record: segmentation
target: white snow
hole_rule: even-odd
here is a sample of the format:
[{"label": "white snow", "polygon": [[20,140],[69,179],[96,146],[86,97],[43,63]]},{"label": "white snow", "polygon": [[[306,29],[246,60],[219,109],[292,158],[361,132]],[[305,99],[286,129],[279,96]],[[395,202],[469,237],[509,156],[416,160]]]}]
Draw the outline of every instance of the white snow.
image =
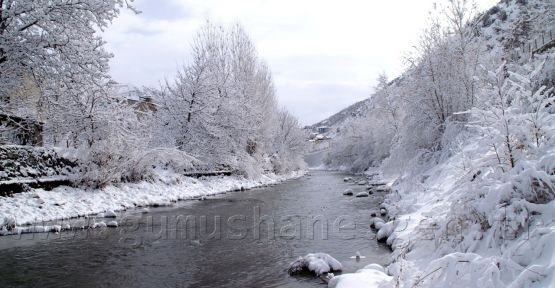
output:
[{"label": "white snow", "polygon": [[93,224],[91,228],[95,229],[96,228],[103,228],[107,227],[107,224],[103,221],[99,222],[97,222]]},{"label": "white snow", "polygon": [[109,227],[116,228],[118,227],[118,222],[116,221],[111,221],[106,224],[108,228]]},{"label": "white snow", "polygon": [[385,223],[386,222],[382,219],[378,217],[375,217],[370,220],[370,227],[375,229],[380,230],[383,226]]},{"label": "white snow", "polygon": [[104,215],[105,218],[117,218],[117,214],[113,211],[111,210],[109,210],[105,212]]},{"label": "white snow", "polygon": [[[519,185],[521,180],[531,176],[526,170],[522,173],[518,171],[499,181],[496,176],[486,175],[483,179],[470,181],[472,175],[456,173],[466,159],[460,154],[426,172],[431,176],[424,185],[417,186],[412,183],[403,183],[398,187],[401,191],[400,195],[389,195],[384,204],[388,209],[402,212],[396,215],[398,226],[388,222],[378,231],[378,239],[385,240],[391,245],[395,241],[393,257],[399,259],[388,267],[391,274],[399,280],[402,287],[555,287],[555,200],[541,205],[532,203],[515,194],[511,195],[511,187]],[[487,215],[484,219],[462,218],[472,214],[472,210],[477,215]],[[479,149],[477,145],[466,149]],[[527,188],[516,191],[529,191]],[[483,198],[479,193],[486,193]],[[476,161],[484,161],[478,157]],[[515,231],[520,231],[515,237]]]},{"label": "white snow", "polygon": [[322,275],[329,272],[340,271],[343,269],[342,264],[337,260],[331,256],[325,253],[312,253],[299,258],[290,264],[289,273],[292,274],[298,273],[304,270],[310,271],[318,275]]},{"label": "white snow", "polygon": [[302,176],[304,171],[280,175],[269,174],[253,180],[237,176],[210,177],[199,179],[173,175],[164,177],[163,182],[149,183],[151,182],[129,183],[113,186],[109,186],[102,189],[84,189],[68,187],[58,187],[51,191],[39,189],[16,194],[12,197],[0,197],[0,223],[14,223],[18,225],[26,225],[41,222],[104,213],[104,217],[115,217],[115,212],[131,208],[156,205],[169,205],[173,202],[218,194],[220,193],[238,190],[242,187],[247,189],[280,182],[285,180]]},{"label": "white snow", "polygon": [[384,268],[377,264],[370,264],[354,273],[350,273],[337,276],[333,277],[329,282],[327,287],[332,288],[377,288],[379,287],[384,288],[395,287],[392,282],[393,277],[387,275]]},{"label": "white snow", "polygon": [[382,225],[382,227],[380,227],[377,233],[377,240],[380,241],[384,241],[390,237],[393,233],[397,225],[396,224],[393,220]]},{"label": "white snow", "polygon": [[346,189],[343,193],[343,195],[350,196],[352,196],[354,193],[352,189]]}]

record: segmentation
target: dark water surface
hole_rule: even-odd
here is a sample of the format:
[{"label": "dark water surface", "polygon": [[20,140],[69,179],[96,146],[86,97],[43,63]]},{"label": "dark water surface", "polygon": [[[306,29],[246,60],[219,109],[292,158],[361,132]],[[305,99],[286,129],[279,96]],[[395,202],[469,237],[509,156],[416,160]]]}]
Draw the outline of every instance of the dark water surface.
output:
[{"label": "dark water surface", "polygon": [[[120,228],[46,234],[26,235],[0,238],[0,287],[326,287],[317,277],[290,277],[286,271],[289,263],[298,257],[313,252],[326,252],[341,261],[346,272],[353,272],[369,263],[386,264],[389,250],[374,240],[375,235],[368,227],[371,212],[376,208],[379,202],[378,196],[363,198],[346,197],[341,194],[348,187],[356,192],[364,187],[343,182],[343,173],[313,171],[311,175],[274,186],[243,192],[230,193],[200,201],[179,202],[175,207],[152,208],[149,213],[142,214],[138,211],[129,211],[117,220]],[[367,257],[358,262],[351,258],[357,251]]]}]

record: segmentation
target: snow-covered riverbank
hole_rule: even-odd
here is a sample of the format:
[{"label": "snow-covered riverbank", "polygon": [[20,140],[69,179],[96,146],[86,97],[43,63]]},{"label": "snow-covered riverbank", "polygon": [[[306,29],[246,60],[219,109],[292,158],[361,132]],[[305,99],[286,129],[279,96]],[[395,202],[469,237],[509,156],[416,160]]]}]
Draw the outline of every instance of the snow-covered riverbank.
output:
[{"label": "snow-covered riverbank", "polygon": [[[341,287],[452,287],[458,288],[475,287],[555,287],[555,201],[543,202],[525,198],[516,187],[529,184],[521,182],[532,173],[544,166],[537,163],[545,163],[552,153],[528,163],[528,168],[515,171],[505,178],[498,179],[491,175],[485,177],[482,173],[462,171],[463,161],[469,161],[461,153],[436,166],[425,170],[412,177],[389,183],[395,191],[387,195],[382,206],[386,208],[390,222],[376,225],[378,238],[382,237],[393,248],[392,261],[386,271],[390,278],[372,285],[366,283],[374,278],[371,274],[357,273],[343,274],[336,282],[350,284]],[[479,149],[477,144],[469,148]],[[377,170],[373,170],[368,174],[375,174]],[[483,161],[478,156],[475,161]],[[479,217],[485,214],[487,218]]]},{"label": "snow-covered riverbank", "polygon": [[[527,196],[526,191],[537,192],[531,187],[534,175],[540,175],[544,162],[554,154],[550,154],[523,165],[500,178],[489,171],[481,173],[462,169],[466,160],[461,153],[417,177],[400,182],[395,187],[397,191],[386,198],[385,205],[392,214],[394,229],[386,241],[393,247],[393,264],[388,267],[399,287],[555,287],[555,201],[543,202]],[[484,160],[476,157],[476,161]],[[554,177],[550,174],[546,179]]]},{"label": "snow-covered riverbank", "polygon": [[86,189],[66,187],[59,187],[51,191],[40,189],[17,194],[12,197],[0,197],[0,223],[6,223],[11,222],[17,225],[24,225],[59,219],[64,219],[101,213],[107,211],[117,211],[144,206],[169,205],[174,202],[208,196],[226,192],[252,188],[274,184],[290,179],[300,177],[306,173],[301,171],[282,175],[269,174],[263,175],[256,179],[247,179],[243,177],[235,176],[209,177],[197,179],[175,175],[168,175],[162,178],[160,182],[151,183],[147,182],[121,184],[117,186],[109,186],[102,189]]}]

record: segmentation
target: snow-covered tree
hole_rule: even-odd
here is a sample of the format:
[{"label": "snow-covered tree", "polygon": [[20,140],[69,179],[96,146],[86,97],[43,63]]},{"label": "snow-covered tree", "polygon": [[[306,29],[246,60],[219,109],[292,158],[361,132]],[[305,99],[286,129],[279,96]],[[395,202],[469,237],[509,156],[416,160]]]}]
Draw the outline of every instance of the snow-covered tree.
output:
[{"label": "snow-covered tree", "polygon": [[[258,57],[254,45],[242,27],[238,25],[227,28],[208,22],[198,33],[193,43],[191,62],[182,67],[173,81],[167,81],[157,93],[162,102],[159,119],[165,130],[174,135],[173,140],[178,148],[206,162],[216,166],[223,165],[250,175],[260,173],[265,159],[282,148],[273,141],[283,141],[280,137],[279,120],[282,114],[278,109],[273,82],[269,69]],[[286,154],[282,153],[281,157],[292,157],[295,166],[301,151]],[[286,171],[288,160],[280,164]]]},{"label": "snow-covered tree", "polygon": [[[5,0],[0,2],[0,98],[7,102],[4,107],[20,106],[9,110],[19,113],[26,106],[40,105],[41,116],[29,115],[45,122],[47,137],[52,145],[71,144],[75,147],[83,142],[91,146],[95,140],[95,134],[100,125],[96,119],[108,103],[112,101],[108,97],[109,78],[108,71],[108,60],[112,55],[104,50],[104,42],[97,32],[106,28],[119,13],[119,9],[126,7],[132,8],[126,0],[96,1],[85,0],[77,1],[54,0],[22,1]],[[21,98],[32,93],[41,100],[31,103],[22,103]],[[21,91],[21,87],[36,87],[31,91]],[[27,107],[27,110],[37,110],[37,107]]]}]

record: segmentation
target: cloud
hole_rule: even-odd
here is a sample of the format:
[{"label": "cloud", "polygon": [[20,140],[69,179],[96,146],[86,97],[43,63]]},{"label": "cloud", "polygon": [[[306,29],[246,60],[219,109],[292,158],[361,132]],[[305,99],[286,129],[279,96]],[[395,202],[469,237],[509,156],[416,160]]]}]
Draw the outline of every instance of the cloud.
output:
[{"label": "cloud", "polygon": [[[435,0],[401,0],[379,1],[344,0],[340,1],[324,0],[202,0],[139,0],[134,3],[143,14],[135,15],[129,11],[123,11],[121,16],[104,35],[108,43],[108,49],[116,55],[111,63],[113,76],[117,81],[139,85],[155,86],[166,77],[172,77],[179,66],[188,61],[190,48],[189,44],[198,29],[207,19],[224,24],[239,22],[246,28],[256,45],[260,55],[269,65],[274,75],[280,103],[299,117],[303,124],[312,124],[355,102],[368,97],[378,75],[384,71],[392,78],[398,76],[404,69],[401,56],[417,43],[419,35],[427,23],[428,12]],[[479,3],[482,8],[494,5],[495,0],[483,0]]]}]

